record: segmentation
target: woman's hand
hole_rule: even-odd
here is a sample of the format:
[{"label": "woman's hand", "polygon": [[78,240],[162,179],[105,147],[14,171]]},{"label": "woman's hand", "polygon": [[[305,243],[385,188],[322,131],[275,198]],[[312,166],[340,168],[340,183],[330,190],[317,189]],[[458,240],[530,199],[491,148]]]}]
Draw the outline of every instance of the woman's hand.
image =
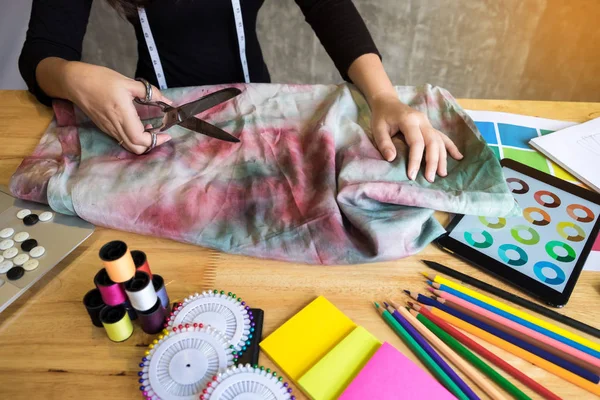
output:
[{"label": "woman's hand", "polygon": [[[126,77],[110,69],[80,62],[69,62],[56,58],[48,58],[41,61],[36,71],[36,75],[41,88],[50,96],[68,99],[78,106],[101,130],[113,138],[128,150],[136,154],[142,154],[151,146],[152,138],[151,134],[147,132],[136,111],[133,101],[136,97],[144,99],[146,95],[145,85],[141,82]],[[168,104],[173,103],[164,97],[157,88],[153,87],[152,94],[152,101],[162,101]],[[170,135],[158,133],[156,147],[170,140]]]},{"label": "woman's hand", "polygon": [[395,93],[375,95],[370,102],[372,113],[372,132],[378,148],[385,159],[390,162],[396,158],[396,150],[390,138],[399,132],[403,134],[406,142],[409,147],[409,159],[407,165],[407,174],[410,180],[414,180],[419,170],[424,152],[426,164],[424,176],[428,181],[434,182],[436,171],[439,176],[443,177],[447,176],[447,154],[458,160],[463,158],[455,144],[444,134],[432,127],[426,115],[402,103]]},{"label": "woman's hand", "polygon": [[403,134],[409,148],[409,159],[407,165],[407,175],[412,181],[417,177],[424,151],[426,164],[424,175],[428,181],[434,182],[436,172],[442,177],[447,175],[447,153],[457,160],[463,157],[455,145],[447,136],[433,128],[427,117],[423,113],[419,112],[400,102],[391,82],[384,69],[380,59],[376,54],[364,54],[356,59],[351,65],[348,71],[349,76],[366,98],[372,111],[372,132],[378,148],[384,158],[388,161],[394,160],[397,155],[391,138],[399,132]]}]

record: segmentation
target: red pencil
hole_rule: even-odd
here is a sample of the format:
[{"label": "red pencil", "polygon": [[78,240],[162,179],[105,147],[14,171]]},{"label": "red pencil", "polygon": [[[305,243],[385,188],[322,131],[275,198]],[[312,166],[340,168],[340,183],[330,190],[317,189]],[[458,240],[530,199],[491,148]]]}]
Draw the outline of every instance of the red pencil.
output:
[{"label": "red pencil", "polygon": [[409,301],[409,305],[417,311],[421,313],[445,331],[463,344],[502,369],[542,396],[547,399],[558,400],[562,399],[529,377],[474,341],[440,318],[433,314],[424,306]]}]

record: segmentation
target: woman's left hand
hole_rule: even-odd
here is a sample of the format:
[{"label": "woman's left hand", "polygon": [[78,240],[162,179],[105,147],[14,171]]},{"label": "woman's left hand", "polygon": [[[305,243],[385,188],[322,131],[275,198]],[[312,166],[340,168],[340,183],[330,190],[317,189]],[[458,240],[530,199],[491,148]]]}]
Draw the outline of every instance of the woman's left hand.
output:
[{"label": "woman's left hand", "polygon": [[443,133],[433,128],[426,115],[402,103],[395,93],[383,94],[372,99],[370,106],[372,111],[372,132],[378,148],[384,158],[388,161],[394,160],[397,156],[395,147],[390,139],[399,132],[403,134],[409,149],[409,157],[407,168],[408,179],[414,180],[419,170],[424,150],[426,164],[424,176],[430,182],[434,181],[436,173],[442,177],[447,176],[447,154],[458,160],[463,158],[455,144]]}]

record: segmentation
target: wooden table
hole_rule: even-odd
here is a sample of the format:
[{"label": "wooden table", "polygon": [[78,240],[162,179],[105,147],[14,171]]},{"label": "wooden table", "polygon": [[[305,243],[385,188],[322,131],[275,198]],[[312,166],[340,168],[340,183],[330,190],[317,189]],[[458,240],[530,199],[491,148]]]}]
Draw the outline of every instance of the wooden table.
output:
[{"label": "wooden table", "polygon": [[[82,297],[93,285],[93,275],[102,267],[97,253],[103,244],[114,239],[124,240],[133,249],[140,249],[147,253],[152,270],[164,276],[172,301],[204,289],[217,288],[235,292],[252,305],[265,310],[264,336],[268,334],[318,295],[324,295],[358,324],[362,325],[380,339],[389,341],[418,363],[416,358],[390,330],[373,309],[371,302],[392,296],[403,300],[402,288],[422,292],[426,286],[419,272],[425,269],[418,259],[425,258],[437,261],[489,282],[492,278],[430,246],[417,256],[397,261],[370,265],[331,267],[296,265],[229,255],[206,249],[165,240],[98,228],[93,235],[41,281],[0,315],[0,398],[16,400],[39,398],[52,399],[141,398],[137,381],[138,363],[151,338],[137,327],[133,336],[124,343],[116,344],[109,341],[103,329],[93,327],[82,304]],[[6,184],[22,159],[31,153],[52,117],[51,110],[40,105],[28,93],[19,91],[0,91],[0,184]],[[600,103],[569,103],[479,100],[461,100],[464,108],[512,112],[543,117],[582,122],[600,116]],[[600,286],[600,274],[584,271],[569,303],[561,312],[600,328],[600,310],[598,306]],[[524,361],[495,348],[496,353],[559,395],[572,399],[594,398],[591,394]],[[263,365],[273,366],[263,353],[260,361]],[[527,393],[536,399],[532,391],[518,384]],[[295,389],[298,398],[304,397]]]}]

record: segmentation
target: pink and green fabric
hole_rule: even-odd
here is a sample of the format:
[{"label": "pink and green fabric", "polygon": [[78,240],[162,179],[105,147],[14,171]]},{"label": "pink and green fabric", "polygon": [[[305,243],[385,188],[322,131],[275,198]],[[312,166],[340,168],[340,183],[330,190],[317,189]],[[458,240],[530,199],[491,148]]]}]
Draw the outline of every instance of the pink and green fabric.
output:
[{"label": "pink and green fabric", "polygon": [[[415,182],[406,176],[407,147],[398,134],[393,140],[399,155],[394,162],[384,161],[374,144],[370,128],[371,112],[363,96],[353,85],[302,85],[250,84],[236,86],[243,92],[231,101],[198,116],[241,138],[241,143],[222,142],[177,126],[168,130],[174,139],[146,155],[138,156],[125,151],[113,139],[101,132],[73,104],[57,101],[54,105],[55,117],[34,152],[22,162],[11,180],[10,189],[16,197],[48,204],[57,212],[78,216],[99,226],[161,237],[242,255],[314,264],[353,264],[397,259],[417,253],[445,230],[433,216],[435,210],[492,217],[514,215],[516,207],[497,160],[482,139],[473,122],[446,90],[428,85],[421,87],[397,87],[398,97],[404,102],[426,114],[434,126],[454,140],[465,157],[461,162],[449,159],[448,176],[429,183],[420,172]],[[164,94],[180,105],[226,86],[167,89]],[[139,105],[140,118],[158,124],[158,110]]]}]

